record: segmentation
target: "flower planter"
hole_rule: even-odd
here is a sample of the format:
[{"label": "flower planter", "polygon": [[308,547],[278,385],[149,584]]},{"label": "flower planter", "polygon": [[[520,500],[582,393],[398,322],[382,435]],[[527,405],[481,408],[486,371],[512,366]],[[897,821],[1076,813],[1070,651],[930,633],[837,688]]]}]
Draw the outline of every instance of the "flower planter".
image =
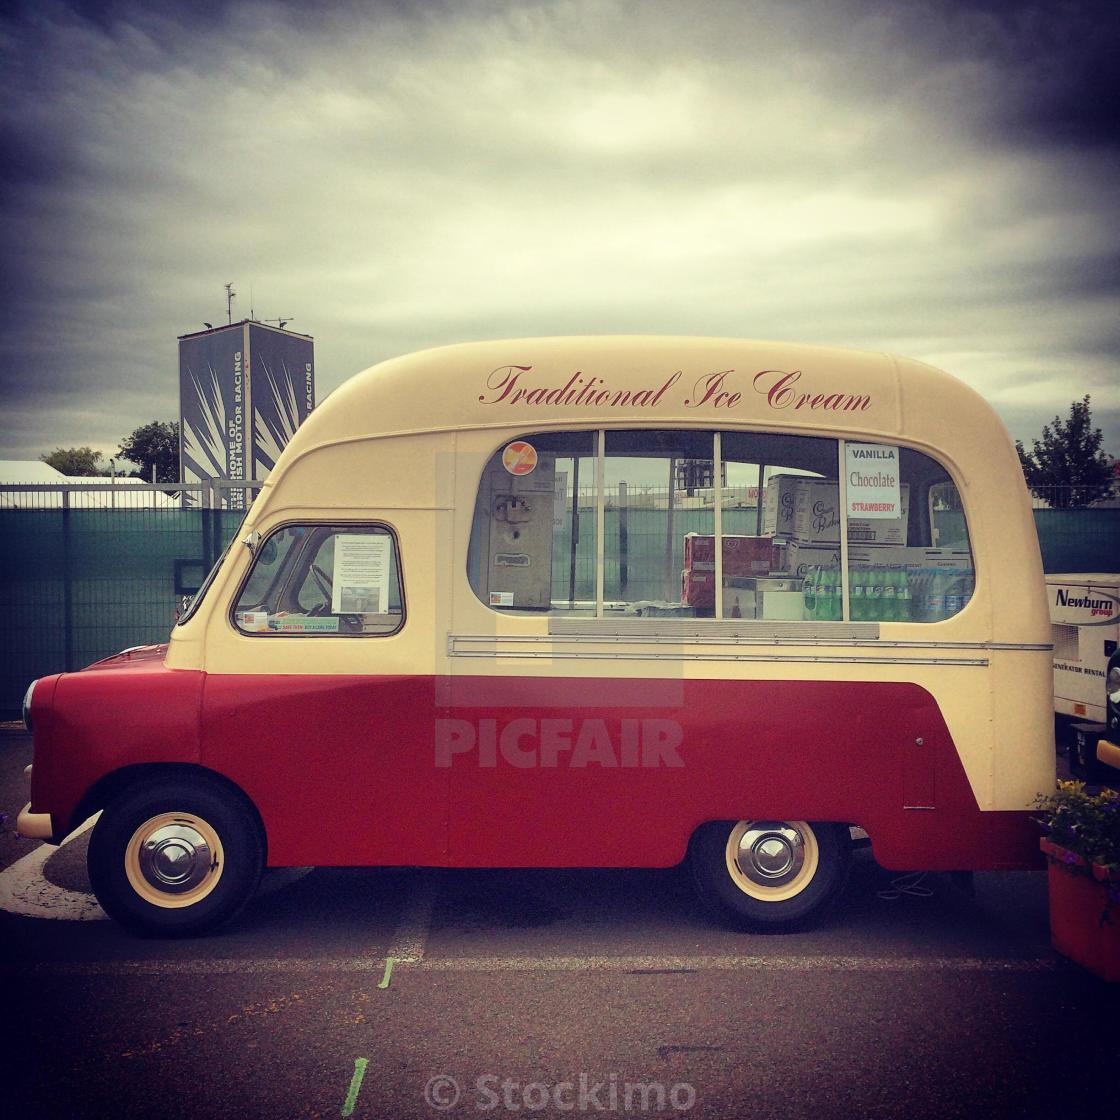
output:
[{"label": "flower planter", "polygon": [[1056,950],[1108,982],[1120,982],[1120,873],[1088,861],[1044,838],[1040,840],[1041,850],[1047,855],[1051,943]]}]

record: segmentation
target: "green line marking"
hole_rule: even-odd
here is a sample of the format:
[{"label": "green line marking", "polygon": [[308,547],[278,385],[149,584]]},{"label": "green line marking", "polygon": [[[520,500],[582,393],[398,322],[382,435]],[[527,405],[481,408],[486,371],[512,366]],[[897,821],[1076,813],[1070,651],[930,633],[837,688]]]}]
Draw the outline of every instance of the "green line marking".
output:
[{"label": "green line marking", "polygon": [[378,985],[378,989],[385,989],[389,986],[394,958],[388,957],[386,960],[385,971],[382,979]]},{"label": "green line marking", "polygon": [[358,1057],[355,1061],[355,1068],[346,1098],[341,1110],[341,1117],[348,1117],[352,1115],[363,1080],[368,1059]]}]

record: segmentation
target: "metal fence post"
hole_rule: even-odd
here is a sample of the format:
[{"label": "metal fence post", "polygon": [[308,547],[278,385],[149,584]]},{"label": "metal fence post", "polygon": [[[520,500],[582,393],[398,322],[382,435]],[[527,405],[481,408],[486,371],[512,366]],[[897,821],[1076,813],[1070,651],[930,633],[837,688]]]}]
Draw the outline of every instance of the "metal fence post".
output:
[{"label": "metal fence post", "polygon": [[73,602],[72,571],[72,537],[70,517],[71,507],[69,490],[62,490],[63,579],[64,599],[64,663],[66,671],[73,671],[76,667],[74,663]]}]

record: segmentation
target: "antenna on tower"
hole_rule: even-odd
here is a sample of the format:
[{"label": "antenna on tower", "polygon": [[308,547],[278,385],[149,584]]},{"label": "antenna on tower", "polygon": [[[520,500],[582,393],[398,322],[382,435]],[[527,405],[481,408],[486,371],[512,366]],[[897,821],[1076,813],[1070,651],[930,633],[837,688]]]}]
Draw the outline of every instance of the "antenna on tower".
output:
[{"label": "antenna on tower", "polygon": [[266,323],[276,323],[279,329],[284,329],[289,322],[293,321],[293,317],[284,317],[286,318],[270,319],[263,320]]},{"label": "antenna on tower", "polygon": [[227,319],[229,324],[232,324],[232,301],[237,296],[233,288],[233,282],[228,282],[225,286],[227,297]]}]

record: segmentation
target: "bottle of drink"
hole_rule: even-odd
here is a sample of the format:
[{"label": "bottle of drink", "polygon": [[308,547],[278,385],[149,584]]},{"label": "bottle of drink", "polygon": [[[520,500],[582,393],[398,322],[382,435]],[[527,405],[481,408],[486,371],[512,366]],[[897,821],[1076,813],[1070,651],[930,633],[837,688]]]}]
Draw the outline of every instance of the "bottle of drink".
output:
[{"label": "bottle of drink", "polygon": [[811,566],[806,569],[803,579],[803,598],[804,602],[803,617],[807,619],[813,619],[816,615],[816,596],[817,592],[816,583],[819,569],[815,566]]},{"label": "bottle of drink", "polygon": [[945,596],[945,618],[951,617],[960,612],[963,604],[963,594],[964,572],[954,568],[947,574]]},{"label": "bottle of drink", "polygon": [[866,569],[865,602],[865,619],[873,621],[878,620],[880,615],[882,595],[880,570],[874,567]]},{"label": "bottle of drink", "polygon": [[884,621],[897,621],[898,617],[897,611],[898,581],[898,569],[892,565],[885,570],[883,582],[883,594],[880,618]]},{"label": "bottle of drink", "polygon": [[820,566],[817,570],[815,580],[815,604],[814,619],[823,621],[828,619],[830,607],[828,602],[829,594],[829,575],[826,566]]},{"label": "bottle of drink", "polygon": [[822,569],[818,583],[816,604],[817,610],[816,616],[818,620],[827,621],[833,620],[838,617],[838,604],[837,585],[838,571],[829,566]]},{"label": "bottle of drink", "polygon": [[909,573],[904,567],[899,570],[899,587],[896,602],[897,617],[899,621],[907,622],[912,621],[913,615],[912,609],[913,604]]},{"label": "bottle of drink", "polygon": [[921,577],[920,620],[924,622],[934,621],[932,614],[932,586],[934,573],[934,569],[922,570]]},{"label": "bottle of drink", "polygon": [[849,612],[851,621],[862,621],[867,618],[866,603],[865,570],[861,568],[849,567]]},{"label": "bottle of drink", "polygon": [[935,569],[931,574],[927,609],[928,621],[935,622],[943,620],[946,616],[946,596],[947,572],[942,569]]}]

